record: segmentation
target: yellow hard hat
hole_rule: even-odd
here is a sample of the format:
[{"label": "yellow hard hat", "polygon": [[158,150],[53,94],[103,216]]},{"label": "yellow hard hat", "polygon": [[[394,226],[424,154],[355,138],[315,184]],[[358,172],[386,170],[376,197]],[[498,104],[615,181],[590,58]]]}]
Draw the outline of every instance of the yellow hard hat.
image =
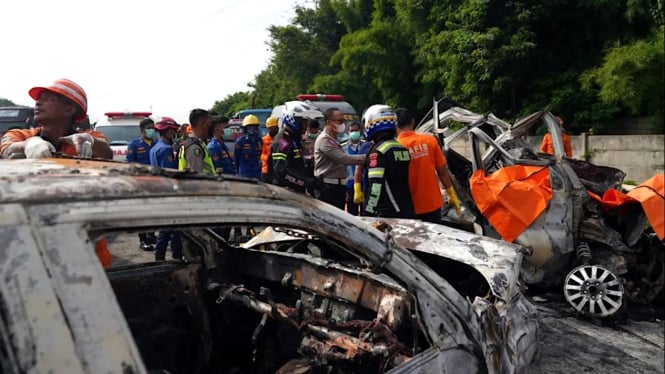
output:
[{"label": "yellow hard hat", "polygon": [[275,117],[269,117],[266,122],[266,126],[267,128],[274,127],[278,126],[278,119]]},{"label": "yellow hard hat", "polygon": [[260,123],[258,117],[250,114],[245,117],[244,118],[242,124],[243,127],[247,126],[256,125],[256,126],[260,125]]}]

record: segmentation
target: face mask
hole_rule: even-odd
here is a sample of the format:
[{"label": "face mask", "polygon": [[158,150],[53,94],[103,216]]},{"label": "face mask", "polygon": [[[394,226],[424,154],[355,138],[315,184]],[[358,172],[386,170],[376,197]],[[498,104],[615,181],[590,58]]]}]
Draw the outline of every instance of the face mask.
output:
[{"label": "face mask", "polygon": [[318,137],[319,133],[311,133],[307,135],[310,137],[308,138],[312,139],[316,139]]},{"label": "face mask", "polygon": [[153,129],[146,129],[145,132],[145,137],[148,139],[153,139],[155,136],[155,130]]},{"label": "face mask", "polygon": [[227,128],[223,129],[223,134],[224,138],[230,138],[232,134],[232,129],[230,128]]},{"label": "face mask", "polygon": [[172,139],[172,143],[175,144],[179,143],[180,139],[177,135],[174,135]]},{"label": "face mask", "polygon": [[246,128],[246,130],[245,130],[248,135],[257,135],[258,133],[258,128],[254,126],[249,126],[251,127]]},{"label": "face mask", "polygon": [[352,141],[356,141],[360,140],[361,136],[361,135],[359,131],[354,131],[349,133],[349,136]]},{"label": "face mask", "polygon": [[340,123],[342,124],[336,124],[335,127],[337,134],[342,134],[346,131],[346,127],[344,123]]}]

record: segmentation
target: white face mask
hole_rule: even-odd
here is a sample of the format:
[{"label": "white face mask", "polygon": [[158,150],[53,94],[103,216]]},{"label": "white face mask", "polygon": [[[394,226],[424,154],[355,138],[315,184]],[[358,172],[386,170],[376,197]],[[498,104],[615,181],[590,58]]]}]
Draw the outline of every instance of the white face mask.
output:
[{"label": "white face mask", "polygon": [[346,131],[346,127],[344,123],[340,123],[342,124],[336,124],[335,127],[337,134],[342,134]]}]

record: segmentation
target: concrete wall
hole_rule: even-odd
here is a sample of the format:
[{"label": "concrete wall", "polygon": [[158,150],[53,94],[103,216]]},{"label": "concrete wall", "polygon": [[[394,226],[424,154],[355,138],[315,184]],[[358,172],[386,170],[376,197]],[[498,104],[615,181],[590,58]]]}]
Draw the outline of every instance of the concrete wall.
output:
[{"label": "concrete wall", "polygon": [[[593,135],[584,134],[576,136],[570,136],[573,153],[573,158],[584,159],[585,154],[589,157],[588,161],[594,164],[618,168],[626,173],[626,180],[631,180],[639,183],[664,170],[665,166],[665,135]],[[470,144],[467,140],[457,142],[453,149],[470,159]],[[542,137],[528,137],[528,141],[536,147],[539,148]]]}]

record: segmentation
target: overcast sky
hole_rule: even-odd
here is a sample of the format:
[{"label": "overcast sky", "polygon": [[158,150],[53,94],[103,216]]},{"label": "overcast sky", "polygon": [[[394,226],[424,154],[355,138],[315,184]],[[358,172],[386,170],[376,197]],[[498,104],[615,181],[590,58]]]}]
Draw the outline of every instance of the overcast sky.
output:
[{"label": "overcast sky", "polygon": [[287,25],[295,14],[294,7],[306,0],[128,0],[101,1],[69,0],[9,0],[2,3],[0,58],[0,96],[22,105],[34,105],[27,92],[32,86],[47,85],[57,78],[68,78],[80,84],[87,92],[89,107],[88,112],[93,122],[108,111],[145,111],[151,109],[157,115],[171,116],[180,122],[187,122],[189,110],[198,107],[207,109],[230,93],[248,90],[247,84],[267,65],[270,55],[267,45],[269,25]]}]

